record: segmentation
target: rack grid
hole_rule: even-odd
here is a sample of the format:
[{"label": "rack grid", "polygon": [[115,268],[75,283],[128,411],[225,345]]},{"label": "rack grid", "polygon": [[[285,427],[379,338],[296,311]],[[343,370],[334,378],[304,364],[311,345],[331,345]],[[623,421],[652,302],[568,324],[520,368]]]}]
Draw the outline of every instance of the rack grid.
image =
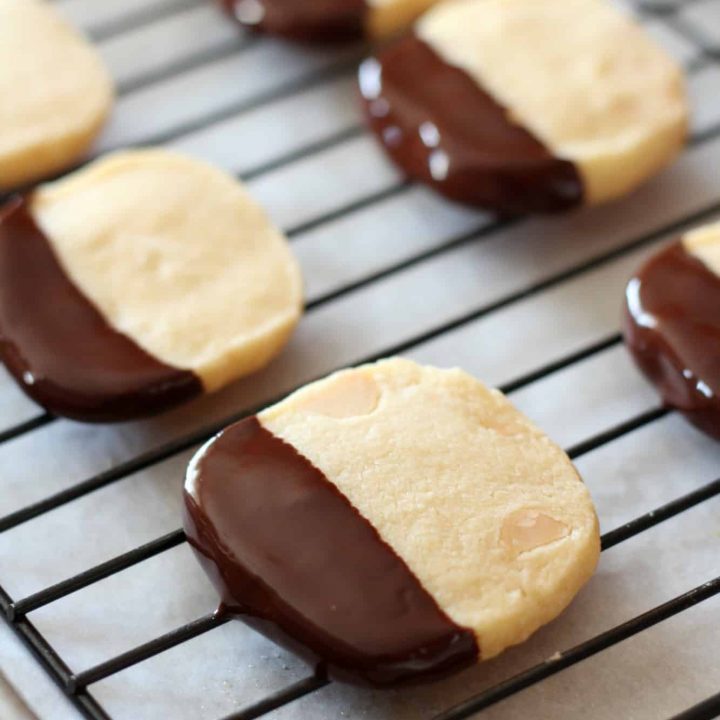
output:
[{"label": "rack grid", "polygon": [[[501,319],[529,313],[528,307],[568,292],[597,275],[601,292],[605,274],[621,277],[638,257],[684,228],[720,215],[720,112],[720,58],[697,24],[698,6],[711,8],[712,0],[643,0],[633,10],[686,65],[697,110],[692,139],[670,188],[686,179],[690,187],[679,201],[665,204],[668,190],[662,183],[634,200],[651,204],[639,218],[628,209],[583,213],[584,219],[500,220],[454,208],[404,181],[386,164],[363,129],[356,111],[347,105],[354,68],[363,48],[289,51],[276,41],[241,35],[201,0],[160,0],[101,3],[85,0],[55,0],[55,6],[91,33],[115,73],[119,88],[118,109],[99,150],[160,143],[202,154],[236,171],[267,204],[298,250],[308,279],[308,316],[313,324],[307,344],[319,344],[332,356],[325,365],[299,359],[297,347],[289,350],[291,371],[271,372],[253,393],[230,398],[231,413],[212,406],[199,427],[185,416],[148,439],[130,444],[139,451],[2,513],[0,538],[39,519],[188,452],[227,425],[285,396],[291,389],[335,368],[405,352],[452,364],[477,351],[477,328],[487,333]],[[11,594],[0,576],[0,607],[9,626],[84,718],[111,720],[111,712],[97,699],[93,685],[221,626],[226,622],[211,612],[80,671],[71,667],[32,619],[30,614],[185,544],[183,530],[175,529],[61,580],[27,593]],[[513,282],[492,283],[472,297],[449,298],[442,313],[427,312],[407,324],[389,322],[391,336],[376,330],[340,353],[345,337],[327,338],[344,317],[354,335],[366,331],[349,313],[362,303],[369,316],[377,316],[376,296],[381,294],[386,311],[407,287],[420,288],[433,276],[440,287],[429,290],[429,305],[456,279],[454,273],[481,247],[493,275],[504,274],[519,252],[532,253],[533,241],[543,248],[556,232],[569,233],[581,227],[588,247],[570,253],[566,244]],[[433,720],[465,719],[720,594],[720,575],[607,629],[433,714]],[[527,360],[496,371],[502,391],[516,396],[598,361],[624,362],[617,322],[610,315],[588,333],[577,332],[554,348],[529,352]],[[671,418],[673,413],[656,405],[640,390],[641,402],[616,414],[609,425],[575,433],[566,450],[575,461]],[[654,506],[602,535],[604,552],[720,496],[720,477]],[[28,443],[66,422],[16,400],[19,417],[0,416],[0,460],[19,443]],[[224,720],[248,720],[261,717],[322,690],[329,682],[312,672],[226,716]],[[429,224],[427,239],[398,242],[397,248],[370,236],[390,222],[410,234]],[[335,189],[329,197],[309,198],[297,181],[319,171],[327,172]],[[706,720],[720,715],[720,692],[675,716],[675,720]],[[340,265],[337,250],[328,269],[323,254],[331,235],[340,244],[351,222],[356,228]],[[241,87],[231,79],[246,66],[259,76]],[[297,203],[282,204],[282,193],[301,195]],[[298,112],[298,130],[286,120]],[[249,147],[251,137],[262,137],[266,142]],[[156,51],[164,36],[174,40]],[[189,89],[193,102],[180,102]],[[406,216],[420,207],[417,221]],[[352,173],[339,171],[351,161]],[[570,314],[555,321],[572,322]]]}]

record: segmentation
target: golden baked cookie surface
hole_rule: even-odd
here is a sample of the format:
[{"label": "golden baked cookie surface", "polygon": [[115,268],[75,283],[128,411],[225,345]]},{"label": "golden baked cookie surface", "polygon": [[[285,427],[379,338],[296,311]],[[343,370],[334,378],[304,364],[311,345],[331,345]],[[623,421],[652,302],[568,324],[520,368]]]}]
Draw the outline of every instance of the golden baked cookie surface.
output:
[{"label": "golden baked cookie surface", "polygon": [[85,152],[102,125],[112,103],[112,85],[108,74],[95,50],[59,17],[50,4],[39,0],[0,0],[0,138],[0,190],[13,188],[58,171],[70,165]]},{"label": "golden baked cookie surface", "polygon": [[443,60],[465,71],[506,109],[511,118],[542,141],[557,157],[574,162],[579,168],[585,184],[586,203],[598,203],[624,195],[668,163],[677,154],[685,139],[688,121],[688,108],[682,70],[633,20],[604,0],[452,0],[435,7],[418,22],[416,32]]},{"label": "golden baked cookie surface", "polygon": [[560,612],[593,573],[599,554],[598,523],[590,496],[566,454],[503,397],[460,370],[438,370],[399,358],[340,372],[303,389],[257,416],[262,426],[295,448],[329,479],[399,555],[452,621],[475,632],[482,658],[488,658],[521,641]]},{"label": "golden baked cookie surface", "polygon": [[135,151],[110,156],[66,179],[41,187],[33,196],[32,211],[57,252],[69,277],[103,313],[111,326],[132,338],[138,345],[167,364],[195,372],[209,392],[265,364],[278,351],[299,319],[302,303],[300,271],[282,235],[237,181],[203,162],[165,151]]}]

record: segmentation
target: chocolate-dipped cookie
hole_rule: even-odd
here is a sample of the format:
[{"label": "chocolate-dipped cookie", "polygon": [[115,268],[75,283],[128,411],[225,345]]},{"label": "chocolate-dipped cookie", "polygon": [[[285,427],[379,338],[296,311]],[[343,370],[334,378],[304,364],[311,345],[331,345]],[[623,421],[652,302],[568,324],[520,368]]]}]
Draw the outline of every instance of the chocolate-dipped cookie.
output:
[{"label": "chocolate-dipped cookie", "polygon": [[227,12],[245,27],[298,40],[309,41],[337,41],[362,38],[381,38],[394,34],[410,25],[419,15],[438,0],[219,0]]},{"label": "chocolate-dipped cookie", "polygon": [[435,679],[494,655],[523,640],[562,611],[595,570],[599,552],[598,526],[591,498],[566,454],[503,397],[460,370],[438,370],[398,358],[337,373],[303,388],[275,406],[229,427],[204,446],[190,463],[185,484],[186,531],[191,544],[221,596],[221,612],[236,615],[297,652],[335,679],[384,686]]},{"label": "chocolate-dipped cookie", "polygon": [[640,368],[657,388],[666,404],[681,411],[695,425],[713,437],[720,438],[720,224],[713,224],[688,233],[649,259],[629,282],[626,293],[625,336],[626,343]]},{"label": "chocolate-dipped cookie", "polygon": [[280,350],[300,317],[302,304],[300,272],[284,238],[235,179],[199,161],[164,151],[135,151],[110,156],[62,180],[39,187],[31,194],[11,200],[0,213],[0,358],[28,395],[53,413],[85,421],[110,422],[154,414],[203,392],[210,392],[263,366]]},{"label": "chocolate-dipped cookie", "polygon": [[84,154],[102,126],[112,104],[113,91],[110,78],[99,56],[85,40],[62,20],[49,3],[38,0],[0,0],[0,192],[10,190],[55,173],[70,166]]},{"label": "chocolate-dipped cookie", "polygon": [[369,123],[388,153],[409,177],[425,182],[452,199],[503,213],[531,213],[552,212],[608,201],[627,194],[671,161],[683,146],[687,130],[688,114],[682,70],[634,21],[604,0],[455,0],[438,4],[420,19],[412,32],[360,65],[360,87]]}]

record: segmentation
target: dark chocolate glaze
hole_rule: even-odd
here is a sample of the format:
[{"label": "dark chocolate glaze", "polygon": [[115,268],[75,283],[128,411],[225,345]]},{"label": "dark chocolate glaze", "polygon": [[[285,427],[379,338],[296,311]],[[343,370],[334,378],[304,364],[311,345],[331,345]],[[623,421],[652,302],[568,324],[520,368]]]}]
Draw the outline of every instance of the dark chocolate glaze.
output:
[{"label": "dark chocolate glaze", "polygon": [[473,632],[453,624],[397,554],[326,476],[290,445],[266,430],[254,416],[229,427],[201,452],[188,470],[195,478],[195,496],[185,491],[185,528],[191,544],[222,597],[221,611],[237,616],[316,665],[319,672],[344,681],[381,687],[438,678],[478,661],[478,649]]},{"label": "dark chocolate glaze", "polygon": [[30,215],[26,198],[14,198],[0,212],[0,358],[28,396],[53,413],[88,422],[110,422],[151,415],[182,402],[202,392],[201,382],[193,373],[168,366],[144,351],[129,338],[111,328],[101,314],[70,280],[59,263],[48,240]]},{"label": "dark chocolate glaze", "polygon": [[582,204],[584,191],[582,180],[574,163],[557,158],[523,127],[512,122],[505,110],[464,71],[445,62],[424,42],[411,33],[388,47],[376,57],[365,61],[360,67],[360,88],[370,126],[392,158],[409,177],[427,183],[449,198],[505,214],[518,214],[563,211]]},{"label": "dark chocolate glaze", "polygon": [[681,242],[676,242],[651,258],[631,280],[626,291],[625,340],[638,365],[659,390],[665,403],[679,410],[696,426],[715,438],[720,439],[720,294],[720,279],[702,262],[687,252]]},{"label": "dark chocolate glaze", "polygon": [[226,11],[242,25],[248,28],[303,41],[337,41],[358,38],[364,36],[367,8],[365,0],[220,0]]}]

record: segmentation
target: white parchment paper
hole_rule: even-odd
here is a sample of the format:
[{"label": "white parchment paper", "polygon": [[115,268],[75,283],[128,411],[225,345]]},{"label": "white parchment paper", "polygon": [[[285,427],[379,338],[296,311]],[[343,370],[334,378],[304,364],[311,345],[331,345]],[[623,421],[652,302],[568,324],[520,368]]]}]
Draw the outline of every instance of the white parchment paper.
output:
[{"label": "white parchment paper", "polygon": [[[5,515],[205,424],[274,397],[335,368],[408,341],[408,355],[422,362],[463,367],[491,384],[504,384],[616,334],[624,283],[641,260],[677,233],[679,218],[714,219],[720,197],[720,140],[706,135],[720,122],[720,70],[665,21],[648,22],[649,31],[688,67],[697,141],[670,170],[631,197],[610,207],[520,222],[491,232],[492,218],[447,204],[423,188],[401,188],[399,177],[361,127],[354,101],[353,59],[358,49],[316,50],[242,36],[208,3],[179,0],[57,0],[62,13],[91,32],[122,89],[113,118],[98,147],[105,149],[162,138],[175,148],[210,159],[233,172],[255,173],[248,186],[284,229],[303,228],[292,243],[305,273],[308,300],[321,303],[308,314],[284,355],[256,377],[155,420],[92,428],[61,420],[0,446],[0,514]],[[467,697],[717,576],[720,566],[720,501],[716,498],[604,553],[597,575],[564,614],[522,646],[444,682],[423,688],[378,693],[333,684],[270,715],[275,720],[405,720],[430,717]],[[714,598],[491,708],[485,716],[501,720],[523,717],[652,720],[667,717],[720,690],[720,664],[717,653],[720,602]],[[0,535],[0,578],[5,589],[17,600],[180,527],[181,479],[192,448]],[[307,666],[236,621],[91,686],[90,691],[116,720],[217,720],[309,675]],[[30,618],[74,672],[80,672],[214,610],[216,595],[184,544],[31,613]],[[576,460],[595,499],[605,532],[702,485],[720,475],[720,447],[671,414]],[[617,342],[512,393],[513,400],[559,442],[568,448],[657,406],[656,397]],[[4,624],[0,624],[0,669],[41,720],[76,720],[79,716]],[[0,431],[39,413],[0,370]],[[10,702],[0,683],[0,718],[27,720]],[[456,326],[437,337],[432,330],[449,322]]]}]

